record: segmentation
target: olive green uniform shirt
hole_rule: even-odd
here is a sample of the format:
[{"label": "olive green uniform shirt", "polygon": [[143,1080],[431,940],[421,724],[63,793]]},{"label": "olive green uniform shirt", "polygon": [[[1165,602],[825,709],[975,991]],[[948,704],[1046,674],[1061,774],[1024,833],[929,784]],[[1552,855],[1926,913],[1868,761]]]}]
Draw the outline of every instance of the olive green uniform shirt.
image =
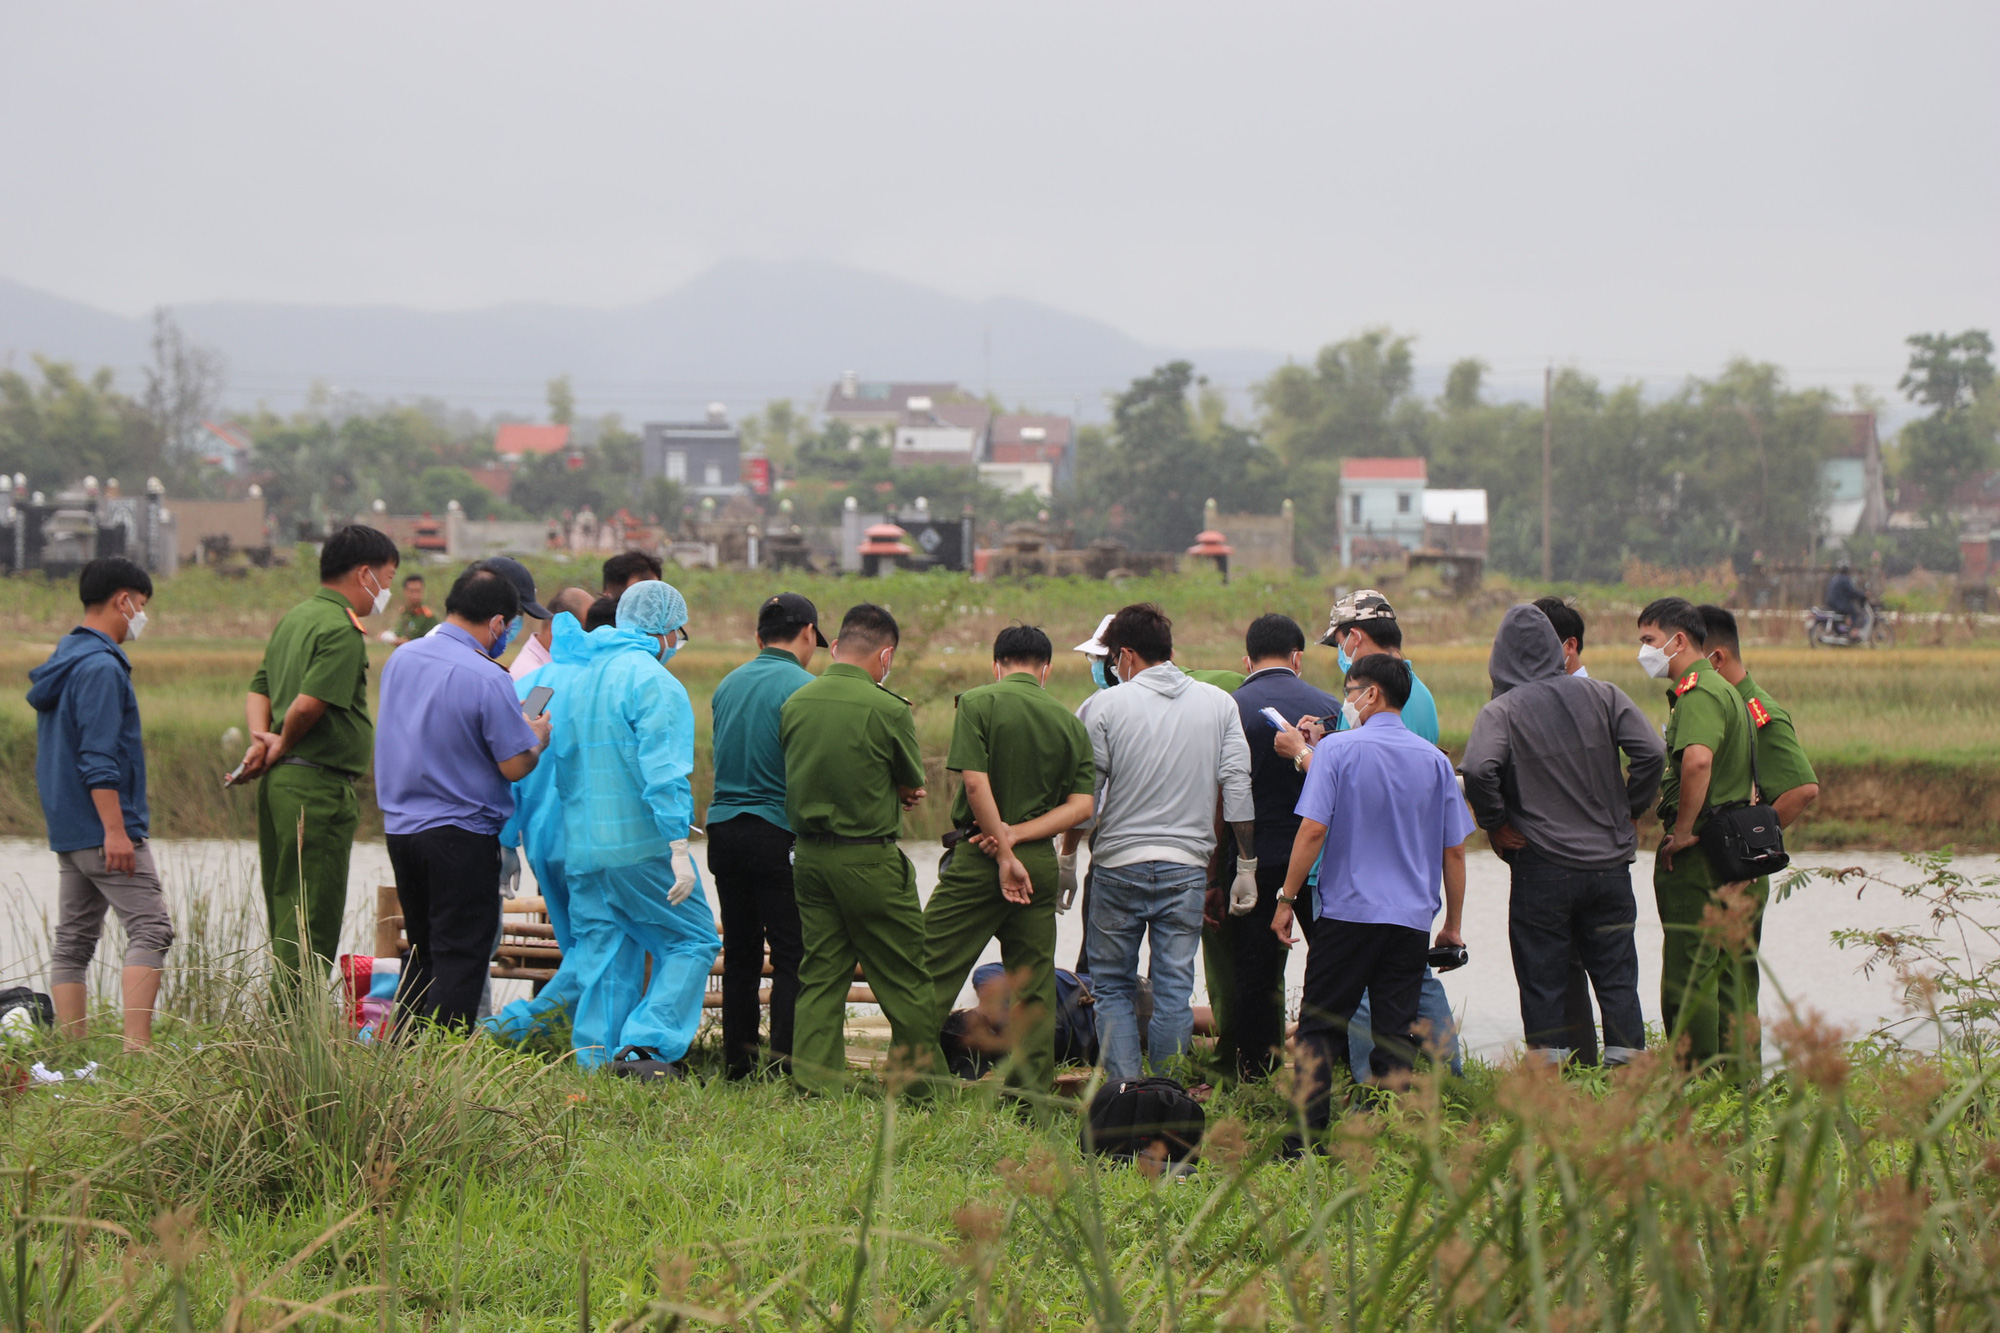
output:
[{"label": "olive green uniform shirt", "polygon": [[319,722],[290,750],[288,755],[351,777],[364,773],[373,754],[374,726],[368,710],[366,634],[345,596],[323,586],[314,596],[286,613],[271,634],[262,663],[251,682],[250,691],[271,699],[273,729],[281,732],[284,718],[296,696],[304,694],[329,705]]},{"label": "olive green uniform shirt", "polygon": [[[1043,690],[1033,675],[1015,671],[994,684],[976,688],[959,696],[947,768],[955,772],[987,773],[1001,820],[1016,826],[1050,812],[1074,794],[1094,794],[1095,770],[1092,749],[1082,722]],[[977,825],[966,791],[961,787],[951,808],[954,827],[967,830]]]},{"label": "olive green uniform shirt", "polygon": [[893,838],[901,833],[900,787],[922,787],[925,779],[910,703],[879,685],[861,668],[836,661],[816,678],[790,695],[781,709],[779,735],[785,758],[785,811],[792,831],[802,837]]},{"label": "olive green uniform shirt", "polygon": [[[1670,717],[1663,734],[1669,757],[1658,814],[1671,831],[1678,810],[1683,752],[1689,744],[1708,746],[1713,755],[1706,803],[1709,808],[1748,800],[1751,787],[1749,753],[1750,719],[1743,700],[1706,659],[1697,659],[1695,665],[1676,681],[1669,694]],[[1705,813],[1697,816],[1692,827],[1698,831],[1705,822]]]},{"label": "olive green uniform shirt", "polygon": [[1790,715],[1747,675],[1735,687],[1738,695],[1747,703],[1752,722],[1757,726],[1757,776],[1763,798],[1767,803],[1798,787],[1818,784],[1816,774],[1798,738]]},{"label": "olive green uniform shirt", "polygon": [[394,633],[397,638],[406,641],[424,637],[439,624],[439,619],[427,605],[421,605],[415,609],[410,609],[406,603],[394,627]]},{"label": "olive green uniform shirt", "polygon": [[1240,672],[1221,669],[1204,669],[1184,671],[1191,679],[1214,686],[1232,694],[1246,682],[1247,675]]}]

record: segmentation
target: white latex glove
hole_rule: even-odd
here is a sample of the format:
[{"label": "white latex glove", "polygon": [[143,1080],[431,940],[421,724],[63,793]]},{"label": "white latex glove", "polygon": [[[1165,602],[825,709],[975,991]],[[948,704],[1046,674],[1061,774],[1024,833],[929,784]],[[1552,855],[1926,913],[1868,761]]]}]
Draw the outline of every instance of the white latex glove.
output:
[{"label": "white latex glove", "polygon": [[502,847],[501,852],[500,887],[502,899],[517,897],[521,878],[521,860],[517,849],[510,847]]},{"label": "white latex glove", "polygon": [[667,895],[669,903],[676,906],[686,901],[692,894],[696,885],[695,872],[687,839],[677,839],[671,843],[671,862],[675,875],[675,880]]},{"label": "white latex glove", "polygon": [[1231,884],[1228,913],[1233,916],[1245,915],[1255,907],[1258,896],[1256,877],[1258,862],[1257,858],[1238,857],[1237,872]]},{"label": "white latex glove", "polygon": [[1058,853],[1058,890],[1057,913],[1067,912],[1072,905],[1077,892],[1078,882],[1076,867],[1076,853]]}]

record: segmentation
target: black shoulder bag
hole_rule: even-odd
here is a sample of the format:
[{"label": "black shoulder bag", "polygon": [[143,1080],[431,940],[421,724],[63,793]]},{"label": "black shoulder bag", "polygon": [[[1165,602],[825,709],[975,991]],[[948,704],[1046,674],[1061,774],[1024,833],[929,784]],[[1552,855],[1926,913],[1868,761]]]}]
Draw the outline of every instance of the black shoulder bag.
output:
[{"label": "black shoulder bag", "polygon": [[1711,807],[1699,841],[1716,874],[1725,884],[1749,881],[1784,870],[1789,864],[1789,856],[1784,847],[1781,828],[1775,809],[1763,801],[1757,770],[1757,726],[1746,699],[1744,706],[1749,728],[1750,761],[1752,782],[1752,800]]}]

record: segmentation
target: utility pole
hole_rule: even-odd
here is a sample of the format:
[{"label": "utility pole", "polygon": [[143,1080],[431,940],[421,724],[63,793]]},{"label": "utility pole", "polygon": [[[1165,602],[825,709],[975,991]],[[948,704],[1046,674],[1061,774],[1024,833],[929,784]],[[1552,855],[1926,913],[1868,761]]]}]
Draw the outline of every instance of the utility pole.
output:
[{"label": "utility pole", "polygon": [[1552,580],[1551,532],[1552,489],[1551,484],[1552,460],[1552,366],[1545,367],[1544,390],[1544,423],[1542,447],[1541,510],[1541,577],[1546,582]]}]

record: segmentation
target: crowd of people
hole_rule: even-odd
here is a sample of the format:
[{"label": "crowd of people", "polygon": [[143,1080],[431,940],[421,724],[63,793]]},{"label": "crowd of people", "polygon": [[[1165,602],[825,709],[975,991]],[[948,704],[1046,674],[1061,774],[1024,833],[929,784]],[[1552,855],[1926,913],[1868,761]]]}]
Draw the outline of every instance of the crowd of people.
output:
[{"label": "crowd of people", "polygon": [[[279,991],[330,965],[338,950],[362,775],[371,769],[408,941],[395,1020],[520,1040],[567,1032],[579,1065],[643,1079],[679,1077],[699,1027],[708,975],[722,955],[721,1049],[730,1079],[779,1072],[811,1092],[843,1086],[851,989],[863,979],[889,1025],[892,1065],[920,1092],[949,1068],[939,1037],[977,959],[997,940],[1007,983],[1007,1083],[1031,1095],[1054,1088],[1058,1010],[1057,916],[1082,904],[1084,977],[1106,1081],[1180,1068],[1192,1049],[1196,957],[1205,963],[1218,1061],[1227,1077],[1269,1078],[1287,1051],[1286,951],[1307,944],[1303,997],[1293,1035],[1310,1123],[1327,1124],[1340,1081],[1393,1086],[1422,1058],[1458,1063],[1456,1024],[1437,972],[1465,964],[1466,840],[1478,829],[1511,870],[1507,936],[1532,1058],[1625,1064],[1645,1048],[1632,877],[1641,817],[1656,806],[1663,826],[1653,885],[1665,937],[1660,1023],[1691,1065],[1755,1059],[1756,942],[1769,881],[1723,884],[1700,836],[1713,813],[1762,799],[1790,826],[1819,791],[1787,713],[1749,677],[1732,613],[1669,596],[1644,607],[1633,630],[1641,667],[1670,685],[1662,733],[1623,692],[1584,667],[1586,622],[1553,597],[1508,609],[1491,644],[1492,692],[1456,765],[1440,746],[1436,705],[1409,658],[1394,606],[1373,589],[1340,598],[1318,643],[1335,651],[1341,685],[1330,694],[1305,682],[1306,632],[1287,615],[1261,614],[1246,627],[1242,673],[1181,669],[1169,616],[1151,603],[1117,609],[1080,645],[1097,689],[1073,712],[1046,692],[1056,650],[1043,629],[1015,623],[995,638],[990,682],[957,697],[945,770],[957,776],[937,886],[925,900],[901,841],[904,814],[931,796],[911,704],[888,689],[901,635],[885,607],[854,605],[828,638],[810,599],[784,591],[759,607],[755,652],[713,692],[713,793],[700,828],[694,801],[695,705],[669,664],[689,639],[687,603],[652,556],[630,551],[605,562],[602,594],[567,587],[543,604],[527,567],[502,557],[465,568],[434,615],[410,575],[371,716],[365,617],[389,613],[401,555],[386,534],[357,524],[322,545],[318,591],[279,620],[246,696],[249,745],[227,783],[254,783],[263,891]],[[60,1023],[82,1032],[86,971],[108,910],[125,924],[125,1041],[145,1045],[172,927],[149,848],[144,748],[125,646],[143,632],[154,585],[131,561],[101,558],[81,573],[82,622],[30,676],[38,723],[37,778],[61,877],[51,982]],[[562,964],[533,996],[490,1011],[490,965],[524,861],[541,893]],[[1719,910],[1749,917],[1733,936],[1703,929]],[[705,831],[709,887],[689,847]]]}]

